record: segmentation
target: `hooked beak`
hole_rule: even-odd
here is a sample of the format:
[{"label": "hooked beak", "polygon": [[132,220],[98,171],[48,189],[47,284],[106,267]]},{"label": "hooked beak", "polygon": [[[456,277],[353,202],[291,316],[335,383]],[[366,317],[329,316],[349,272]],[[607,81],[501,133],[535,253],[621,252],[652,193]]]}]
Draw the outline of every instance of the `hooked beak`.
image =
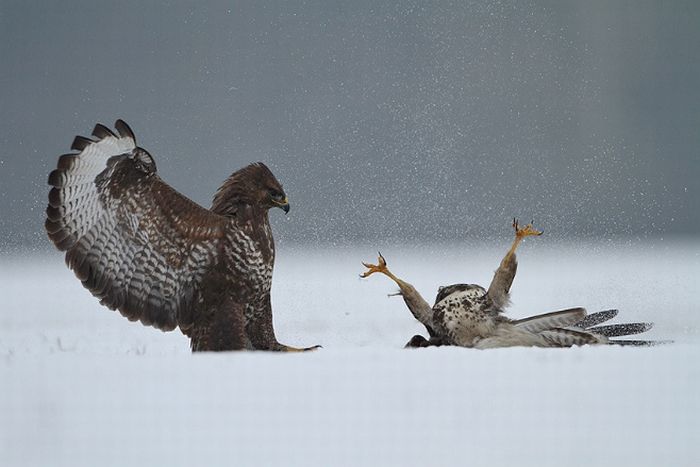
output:
[{"label": "hooked beak", "polygon": [[273,201],[277,207],[281,208],[285,213],[286,214],[290,211],[290,206],[287,197],[286,197],[279,201],[273,200]]}]

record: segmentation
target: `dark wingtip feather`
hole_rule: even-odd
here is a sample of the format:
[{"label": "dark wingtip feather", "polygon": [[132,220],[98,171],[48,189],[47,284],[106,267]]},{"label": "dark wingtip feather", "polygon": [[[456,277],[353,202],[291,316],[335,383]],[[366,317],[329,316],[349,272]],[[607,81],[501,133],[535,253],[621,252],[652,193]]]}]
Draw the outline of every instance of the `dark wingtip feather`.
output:
[{"label": "dark wingtip feather", "polygon": [[135,143],[136,141],[135,135],[132,130],[127,123],[122,120],[123,119],[118,119],[115,123],[115,127],[121,137],[126,138],[131,138]]},{"label": "dark wingtip feather", "polygon": [[124,304],[120,307],[118,309],[119,312],[130,321],[134,322],[138,320],[140,316],[139,315],[138,309],[137,305],[133,303],[134,299],[129,296],[127,296]]},{"label": "dark wingtip feather", "polygon": [[78,240],[77,236],[73,233],[67,234],[63,239],[59,240],[59,234],[64,233],[65,235],[65,231],[59,231],[54,234],[50,234],[49,236],[59,250],[65,251],[72,247]]},{"label": "dark wingtip feather", "polygon": [[61,170],[67,170],[71,168],[78,154],[64,154],[59,157],[58,161],[57,168]]},{"label": "dark wingtip feather", "polygon": [[[54,219],[49,215],[46,220],[44,225],[45,229],[51,238],[53,236],[63,228],[63,225],[58,222],[57,223],[58,219]],[[48,214],[48,209],[55,209],[50,206],[47,209],[47,216]]]},{"label": "dark wingtip feather", "polygon": [[671,340],[662,340],[658,341],[654,340],[611,340],[607,343],[610,345],[629,346],[655,346],[662,345],[671,344],[674,342]]},{"label": "dark wingtip feather", "polygon": [[116,135],[107,127],[99,123],[97,123],[94,128],[92,132],[92,135],[100,139],[102,139],[106,137],[116,137]]},{"label": "dark wingtip feather", "polygon": [[61,208],[48,205],[46,209],[47,222],[48,221],[55,221],[53,222],[59,221],[62,217],[62,210]]},{"label": "dark wingtip feather", "polygon": [[65,258],[65,262],[67,267],[72,270],[75,270],[75,268],[79,262],[78,259],[78,254],[77,249],[71,249],[66,253]]},{"label": "dark wingtip feather", "polygon": [[575,324],[575,326],[586,329],[597,325],[610,320],[619,314],[617,309],[611,309],[593,313],[588,315],[582,320]]},{"label": "dark wingtip feather", "polygon": [[54,187],[60,188],[64,186],[65,179],[64,170],[57,169],[52,171],[49,175],[48,180],[48,184]]},{"label": "dark wingtip feather", "polygon": [[618,324],[588,328],[587,331],[608,337],[614,337],[638,334],[648,331],[653,327],[653,323],[626,323],[622,324]]},{"label": "dark wingtip feather", "polygon": [[71,266],[76,276],[81,282],[85,283],[90,276],[91,272],[89,261],[87,261],[83,258],[82,262],[72,262]]},{"label": "dark wingtip feather", "polygon": [[95,141],[92,140],[88,138],[79,135],[74,138],[71,147],[72,150],[81,151],[85,149],[86,147],[95,142]]},{"label": "dark wingtip feather", "polygon": [[60,207],[61,205],[61,190],[55,187],[49,191],[49,195],[48,197],[49,201],[49,205],[55,207]]}]

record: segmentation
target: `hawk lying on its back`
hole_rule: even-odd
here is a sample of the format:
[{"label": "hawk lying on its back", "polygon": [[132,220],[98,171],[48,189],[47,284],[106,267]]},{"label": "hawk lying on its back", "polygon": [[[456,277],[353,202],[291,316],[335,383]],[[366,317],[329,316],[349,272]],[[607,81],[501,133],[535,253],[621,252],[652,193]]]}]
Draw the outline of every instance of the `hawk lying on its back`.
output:
[{"label": "hawk lying on its back", "polygon": [[50,193],[45,226],[50,238],[59,250],[66,251],[66,263],[87,288],[107,307],[119,310],[126,318],[167,331],[178,328],[191,338],[192,351],[251,349],[284,351],[300,350],[280,344],[276,339],[273,328],[270,292],[275,252],[267,210],[278,206],[288,213],[289,205],[282,186],[263,163],[252,164],[232,174],[215,195],[211,210],[207,210],[180,194],[159,178],[153,158],[147,151],[136,146],[134,134],[125,122],[118,120],[115,125],[118,135],[99,123],[93,131],[96,141],[78,136],[71,147],[79,153],[60,156],[57,169],[49,175]]},{"label": "hawk lying on its back", "polygon": [[520,228],[514,219],[516,238],[497,270],[488,290],[474,284],[456,284],[440,288],[433,307],[428,304],[412,285],[396,277],[389,271],[381,254],[377,265],[362,263],[369,269],[360,277],[367,277],[376,272],[384,274],[397,283],[404,301],[416,319],[425,326],[430,336],[429,340],[417,335],[408,342],[407,347],[421,347],[433,345],[451,345],[479,348],[519,346],[561,347],[588,344],[651,345],[658,342],[638,340],[612,340],[608,338],[640,333],[652,328],[650,323],[635,323],[601,326],[596,326],[617,316],[617,310],[608,310],[588,315],[584,308],[575,308],[534,316],[519,320],[511,320],[501,314],[509,301],[509,293],[517,268],[515,251],[519,243],[525,236],[542,235],[530,225]]}]

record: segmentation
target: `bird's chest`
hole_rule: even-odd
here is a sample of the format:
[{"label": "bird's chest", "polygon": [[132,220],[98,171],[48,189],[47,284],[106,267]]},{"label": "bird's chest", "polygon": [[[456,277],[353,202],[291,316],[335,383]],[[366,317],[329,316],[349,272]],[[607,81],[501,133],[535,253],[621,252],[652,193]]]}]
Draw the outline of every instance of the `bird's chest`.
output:
[{"label": "bird's chest", "polygon": [[270,291],[274,262],[274,246],[271,239],[271,235],[261,235],[255,236],[243,231],[239,231],[232,235],[225,252],[226,265],[229,272],[231,291],[238,295],[249,298],[261,297]]},{"label": "bird's chest", "polygon": [[479,288],[462,291],[452,294],[434,306],[434,318],[439,325],[441,332],[451,345],[455,345],[469,347],[473,346],[475,339],[490,335],[495,327],[494,317],[488,311],[488,302],[485,291]]}]

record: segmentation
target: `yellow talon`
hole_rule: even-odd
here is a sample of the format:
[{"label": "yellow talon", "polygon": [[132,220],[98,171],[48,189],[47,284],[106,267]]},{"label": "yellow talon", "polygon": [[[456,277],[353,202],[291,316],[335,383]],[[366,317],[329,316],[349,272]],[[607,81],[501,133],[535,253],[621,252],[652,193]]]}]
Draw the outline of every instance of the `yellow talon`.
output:
[{"label": "yellow talon", "polygon": [[518,220],[514,218],[512,226],[515,230],[516,238],[520,239],[524,238],[528,236],[538,236],[543,234],[543,232],[538,230],[533,227],[532,222],[523,227],[520,228]]},{"label": "yellow talon", "polygon": [[323,347],[319,345],[316,345],[311,347],[305,348],[299,348],[288,346],[284,346],[282,350],[285,352],[301,352],[312,351]]},{"label": "yellow talon", "polygon": [[385,275],[396,283],[401,288],[402,292],[405,288],[412,287],[411,285],[396,277],[393,273],[389,271],[385,258],[378,252],[378,264],[374,264],[363,262],[362,263],[368,270],[361,274],[360,275],[361,278],[366,278],[372,274],[376,273],[380,273]]},{"label": "yellow talon", "polygon": [[379,252],[378,264],[374,264],[363,262],[362,263],[368,270],[361,274],[360,273],[360,277],[365,278],[369,276],[374,273],[380,273],[387,274],[388,270],[386,262],[383,256]]}]

